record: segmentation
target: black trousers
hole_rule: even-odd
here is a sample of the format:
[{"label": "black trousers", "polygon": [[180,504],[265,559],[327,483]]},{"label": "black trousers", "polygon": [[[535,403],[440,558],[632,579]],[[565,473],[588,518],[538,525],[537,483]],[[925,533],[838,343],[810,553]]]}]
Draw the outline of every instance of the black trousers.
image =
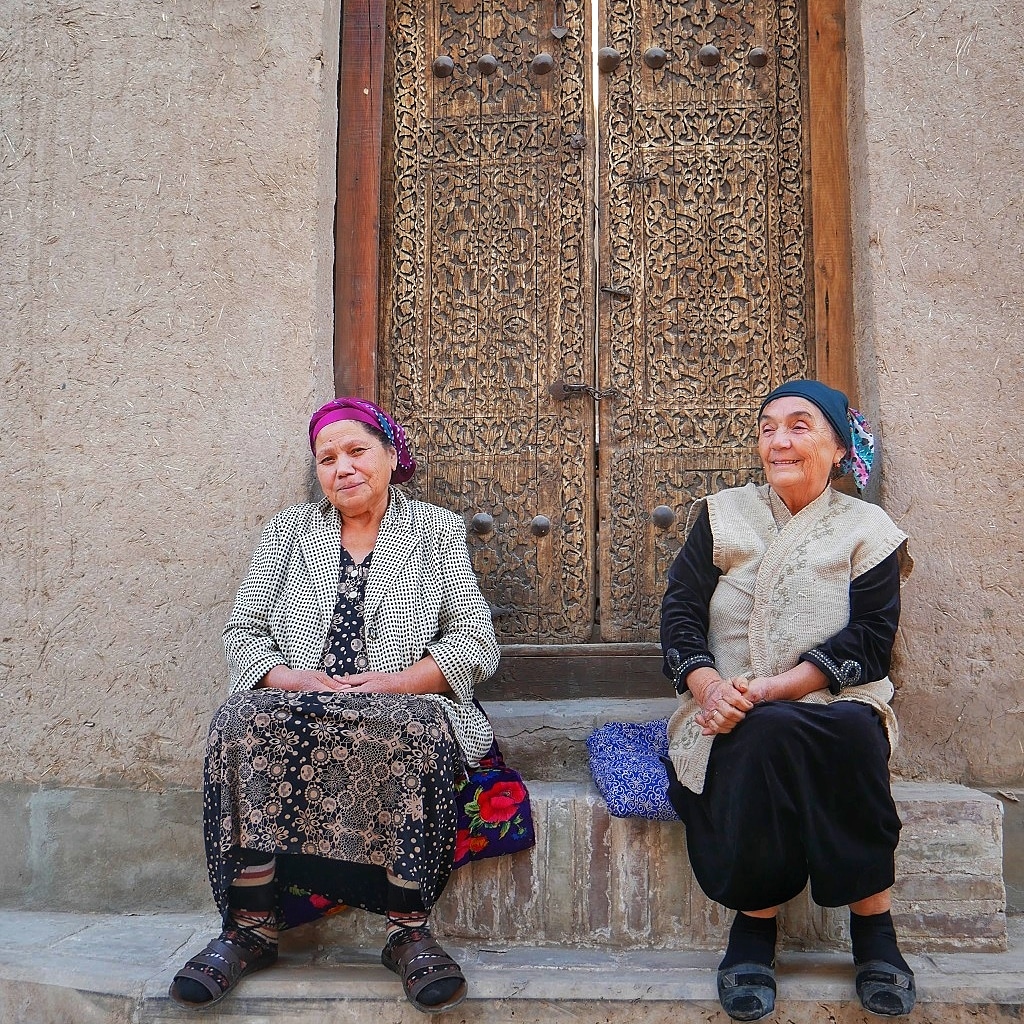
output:
[{"label": "black trousers", "polygon": [[797,897],[810,879],[812,897],[818,905],[832,907],[852,903],[889,888],[894,880],[894,856],[901,825],[890,790],[888,765],[889,743],[880,719],[871,707],[846,700],[826,705],[781,701],[757,705],[731,733],[718,736],[713,743],[704,791],[700,796],[681,786],[670,766],[668,797],[685,825],[689,858],[699,885],[709,898],[735,910],[761,910]]}]

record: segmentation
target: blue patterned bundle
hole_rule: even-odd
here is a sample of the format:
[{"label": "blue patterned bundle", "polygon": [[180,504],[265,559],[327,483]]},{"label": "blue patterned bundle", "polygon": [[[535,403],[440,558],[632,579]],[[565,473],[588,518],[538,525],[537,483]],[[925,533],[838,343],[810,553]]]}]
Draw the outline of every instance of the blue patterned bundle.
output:
[{"label": "blue patterned bundle", "polygon": [[668,781],[667,770],[660,759],[668,754],[667,719],[644,723],[608,723],[596,729],[587,739],[590,769],[597,787],[607,804],[610,814],[619,817],[640,817],[655,820],[678,820],[666,796]]}]

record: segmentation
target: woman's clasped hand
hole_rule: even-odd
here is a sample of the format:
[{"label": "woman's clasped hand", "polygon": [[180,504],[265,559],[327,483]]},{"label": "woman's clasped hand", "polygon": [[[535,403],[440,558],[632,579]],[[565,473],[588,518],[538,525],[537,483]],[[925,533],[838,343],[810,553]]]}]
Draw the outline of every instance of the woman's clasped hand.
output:
[{"label": "woman's clasped hand", "polygon": [[715,735],[728,733],[745,718],[746,714],[755,705],[748,694],[748,681],[740,677],[723,679],[715,673],[705,684],[691,682],[691,689],[701,709],[695,717],[706,735]]},{"label": "woman's clasped hand", "polygon": [[293,670],[279,665],[264,677],[263,686],[293,692],[338,692],[393,693],[409,692],[410,683],[404,673],[365,672],[339,677],[333,677],[322,671],[310,670]]}]

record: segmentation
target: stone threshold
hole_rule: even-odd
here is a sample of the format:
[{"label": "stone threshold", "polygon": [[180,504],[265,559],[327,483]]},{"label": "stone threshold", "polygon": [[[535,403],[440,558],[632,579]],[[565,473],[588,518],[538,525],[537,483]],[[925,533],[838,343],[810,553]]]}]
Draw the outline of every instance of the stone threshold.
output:
[{"label": "stone threshold", "polygon": [[[217,931],[218,921],[212,914],[100,915],[0,911],[0,1019],[6,1024],[169,1024],[186,1020],[284,1024],[411,1023],[425,1019],[404,1000],[397,979],[379,964],[377,948],[320,946],[286,940],[279,965],[245,980],[236,992],[209,1011],[192,1015],[167,999],[166,989],[179,964]],[[489,1024],[545,1024],[570,1020],[577,1024],[674,1024],[680,1020],[727,1021],[716,1002],[714,975],[718,952],[612,951],[608,950],[446,943],[470,980],[471,997],[441,1021],[485,1021]],[[912,1024],[1019,1021],[1024,1013],[1024,919],[1011,918],[1008,951],[1001,953],[934,953],[908,956],[917,977],[919,1002]],[[779,1007],[771,1020],[803,1024],[862,1024],[875,1019],[861,1009],[854,993],[849,955],[841,952],[787,952],[779,955]]]}]

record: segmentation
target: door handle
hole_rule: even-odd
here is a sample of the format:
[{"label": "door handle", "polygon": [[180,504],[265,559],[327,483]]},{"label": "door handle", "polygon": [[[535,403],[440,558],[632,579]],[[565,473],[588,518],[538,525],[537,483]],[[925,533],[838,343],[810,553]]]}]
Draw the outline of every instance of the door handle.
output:
[{"label": "door handle", "polygon": [[[609,295],[615,298],[628,298],[632,297],[632,288],[626,285],[615,286],[608,285],[601,286],[599,290],[603,294]],[[637,182],[645,181],[650,179],[636,179]]]},{"label": "door handle", "polygon": [[568,383],[562,380],[557,380],[549,386],[548,391],[551,397],[558,401],[564,401],[576,394],[585,394],[597,401],[620,394],[616,388],[599,389],[583,383]]}]

